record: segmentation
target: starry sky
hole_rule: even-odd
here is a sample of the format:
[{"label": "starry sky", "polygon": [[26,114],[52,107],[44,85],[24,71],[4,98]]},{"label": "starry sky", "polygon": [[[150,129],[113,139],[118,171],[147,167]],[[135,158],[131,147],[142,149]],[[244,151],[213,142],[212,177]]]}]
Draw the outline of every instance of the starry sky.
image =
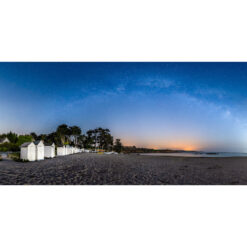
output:
[{"label": "starry sky", "polygon": [[84,133],[89,129],[98,127],[109,128],[114,136],[121,138],[124,145],[135,145],[140,147],[214,151],[247,152],[247,63],[157,63],[65,63],[60,62],[56,63],[0,63],[0,133],[14,131],[20,134],[34,131],[38,133],[48,133],[54,131],[59,124],[77,125],[81,127]]}]

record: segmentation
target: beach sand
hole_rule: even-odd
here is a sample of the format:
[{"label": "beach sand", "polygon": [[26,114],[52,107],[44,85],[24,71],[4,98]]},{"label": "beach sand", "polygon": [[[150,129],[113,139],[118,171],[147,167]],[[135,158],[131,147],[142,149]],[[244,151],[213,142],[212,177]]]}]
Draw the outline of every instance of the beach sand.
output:
[{"label": "beach sand", "polygon": [[105,155],[81,153],[68,156],[58,157],[41,161],[24,163],[5,160],[0,162],[0,184],[5,185],[30,184],[31,185],[89,185],[247,185],[247,157],[221,158],[168,157],[148,156],[144,156],[136,154],[124,155]]}]

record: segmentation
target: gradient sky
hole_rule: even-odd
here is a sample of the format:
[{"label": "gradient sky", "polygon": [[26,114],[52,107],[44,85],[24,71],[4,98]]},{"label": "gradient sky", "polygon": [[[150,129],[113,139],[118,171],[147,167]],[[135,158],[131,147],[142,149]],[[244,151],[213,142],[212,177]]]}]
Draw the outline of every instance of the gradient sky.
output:
[{"label": "gradient sky", "polygon": [[40,133],[47,133],[55,130],[56,126],[63,123],[70,125],[79,125],[85,133],[88,129],[101,126],[110,128],[114,136],[121,138],[124,144],[156,148],[166,148],[192,150],[221,151],[247,152],[247,63],[0,63],[0,133],[10,131],[21,133],[29,133],[33,131]]}]

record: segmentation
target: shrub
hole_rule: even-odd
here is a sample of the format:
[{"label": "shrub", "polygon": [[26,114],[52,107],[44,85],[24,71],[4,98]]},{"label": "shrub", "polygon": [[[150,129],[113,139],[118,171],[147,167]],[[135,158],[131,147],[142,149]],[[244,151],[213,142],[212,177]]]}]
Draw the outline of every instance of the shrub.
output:
[{"label": "shrub", "polygon": [[20,153],[16,152],[14,153],[10,153],[8,154],[8,158],[10,158],[14,160],[15,159],[20,159]]},{"label": "shrub", "polygon": [[4,144],[0,145],[0,151],[2,152],[6,152],[10,150],[6,147],[1,145],[3,145]]},{"label": "shrub", "polygon": [[20,149],[18,144],[8,143],[2,143],[4,144],[0,144],[0,151],[3,152],[11,151],[14,152],[18,152]]},{"label": "shrub", "polygon": [[30,162],[27,160],[20,159],[20,153],[18,152],[14,152],[16,153],[12,153],[8,154],[8,157],[17,162]]}]

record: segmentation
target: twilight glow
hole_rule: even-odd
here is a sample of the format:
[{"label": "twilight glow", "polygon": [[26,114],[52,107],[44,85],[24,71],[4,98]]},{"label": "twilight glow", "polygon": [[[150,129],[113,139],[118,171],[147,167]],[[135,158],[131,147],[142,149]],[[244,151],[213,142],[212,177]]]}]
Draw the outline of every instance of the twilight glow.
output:
[{"label": "twilight glow", "polygon": [[84,132],[91,128],[102,127],[110,128],[114,136],[121,138],[124,145],[135,145],[141,147],[215,151],[247,152],[247,63],[0,63],[0,133],[11,131],[19,133],[29,133],[33,131],[40,133],[47,133],[55,130],[56,126],[63,123],[80,126]]}]

